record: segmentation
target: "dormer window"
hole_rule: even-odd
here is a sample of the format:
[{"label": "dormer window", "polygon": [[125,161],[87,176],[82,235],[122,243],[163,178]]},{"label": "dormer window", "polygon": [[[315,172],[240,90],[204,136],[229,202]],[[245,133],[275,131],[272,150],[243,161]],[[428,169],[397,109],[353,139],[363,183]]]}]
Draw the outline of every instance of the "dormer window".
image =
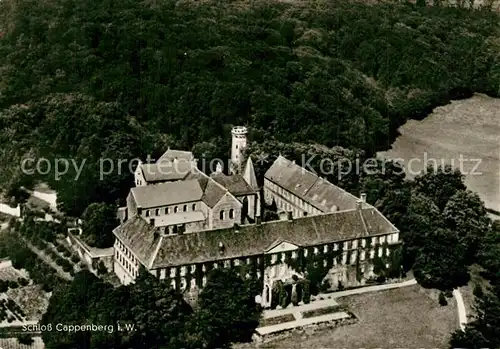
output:
[{"label": "dormer window", "polygon": [[159,216],[160,214],[160,209],[156,209],[156,213],[155,211],[156,216]]},{"label": "dormer window", "polygon": [[196,209],[196,204],[192,204],[192,211],[195,211]]},{"label": "dormer window", "polygon": [[151,216],[150,215],[150,211],[148,210],[146,210],[145,215],[147,217]]},{"label": "dormer window", "polygon": [[177,213],[178,211],[178,206],[175,206],[174,209],[174,213]]},{"label": "dormer window", "polygon": [[224,210],[221,210],[220,213],[220,220],[224,220]]},{"label": "dormer window", "polygon": [[186,212],[187,210],[187,205],[184,205],[183,207],[183,211]]},{"label": "dormer window", "polygon": [[165,214],[169,214],[169,209],[167,206],[165,209]]}]

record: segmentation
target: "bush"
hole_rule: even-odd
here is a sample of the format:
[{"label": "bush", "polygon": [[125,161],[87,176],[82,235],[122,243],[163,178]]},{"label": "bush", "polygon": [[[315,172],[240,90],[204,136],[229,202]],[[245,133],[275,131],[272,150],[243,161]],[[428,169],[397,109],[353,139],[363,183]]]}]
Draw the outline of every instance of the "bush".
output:
[{"label": "bush", "polygon": [[72,271],[73,269],[72,265],[70,264],[64,264],[62,267],[63,271],[68,272]]},{"label": "bush", "polygon": [[448,303],[446,299],[445,294],[442,292],[440,292],[439,297],[439,304],[442,306],[446,306]]},{"label": "bush", "polygon": [[10,281],[9,282],[9,288],[14,289],[18,288],[19,284],[16,281],[12,280]]},{"label": "bush", "polygon": [[473,293],[475,297],[479,298],[483,297],[484,293],[484,292],[480,284],[476,284],[474,288]]},{"label": "bush", "polygon": [[33,342],[33,338],[27,334],[22,334],[18,336],[17,339],[20,344],[29,345],[31,345]]},{"label": "bush", "polygon": [[59,244],[59,245],[56,246],[57,251],[63,253],[66,249],[64,246]]},{"label": "bush", "polygon": [[23,287],[28,285],[29,284],[29,280],[25,279],[26,278],[22,278],[18,280],[20,286],[24,286]]},{"label": "bush", "polygon": [[1,280],[0,281],[0,293],[6,292],[7,291],[9,287],[9,283],[7,281]]},{"label": "bush", "polygon": [[74,254],[71,258],[71,261],[76,264],[80,261],[79,257],[75,255]]},{"label": "bush", "polygon": [[303,295],[303,299],[302,299],[305,304],[309,304],[311,299],[310,288],[309,282],[307,280],[305,283],[304,281],[302,293]]}]

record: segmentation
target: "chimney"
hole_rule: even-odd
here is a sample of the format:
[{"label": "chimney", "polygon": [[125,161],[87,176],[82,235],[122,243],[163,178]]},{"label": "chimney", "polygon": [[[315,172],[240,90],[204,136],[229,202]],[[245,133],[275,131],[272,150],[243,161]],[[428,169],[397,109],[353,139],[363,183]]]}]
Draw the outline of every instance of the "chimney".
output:
[{"label": "chimney", "polygon": [[361,200],[357,200],[356,203],[356,208],[357,210],[361,210],[363,205],[363,201]]},{"label": "chimney", "polygon": [[366,193],[361,193],[360,198],[363,203],[366,203]]}]

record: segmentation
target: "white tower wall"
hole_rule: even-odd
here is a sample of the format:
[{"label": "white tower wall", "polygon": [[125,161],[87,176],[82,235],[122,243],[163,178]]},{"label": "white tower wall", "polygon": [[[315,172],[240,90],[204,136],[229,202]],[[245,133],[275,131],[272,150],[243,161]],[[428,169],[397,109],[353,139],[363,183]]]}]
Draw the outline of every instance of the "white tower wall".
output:
[{"label": "white tower wall", "polygon": [[232,136],[231,159],[230,173],[232,174],[241,173],[242,169],[243,160],[243,152],[247,145],[247,135],[248,131],[246,127],[240,126],[235,126],[231,132]]}]

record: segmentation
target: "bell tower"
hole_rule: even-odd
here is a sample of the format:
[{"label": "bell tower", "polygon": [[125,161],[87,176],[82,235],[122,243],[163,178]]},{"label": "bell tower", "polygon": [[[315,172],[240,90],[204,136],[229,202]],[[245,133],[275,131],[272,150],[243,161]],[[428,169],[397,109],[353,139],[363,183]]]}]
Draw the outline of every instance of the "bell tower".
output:
[{"label": "bell tower", "polygon": [[247,137],[248,131],[246,127],[242,126],[236,126],[231,130],[232,138],[231,155],[231,159],[230,174],[234,174],[241,173],[242,169],[243,160],[243,152],[247,145]]}]

